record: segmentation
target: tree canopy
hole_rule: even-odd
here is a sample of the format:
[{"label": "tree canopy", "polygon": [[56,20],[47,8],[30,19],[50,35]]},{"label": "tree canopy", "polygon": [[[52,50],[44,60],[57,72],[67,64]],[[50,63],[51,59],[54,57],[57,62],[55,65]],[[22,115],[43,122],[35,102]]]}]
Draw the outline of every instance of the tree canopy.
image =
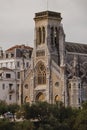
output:
[{"label": "tree canopy", "polygon": [[80,109],[73,108],[69,107],[65,107],[60,103],[53,104],[49,104],[46,102],[37,102],[32,104],[32,105],[27,103],[22,105],[20,108],[17,104],[12,104],[8,105],[4,102],[1,101],[0,104],[0,114],[2,114],[7,111],[9,110],[10,112],[18,114],[18,112],[21,118],[22,116],[24,120],[20,122],[15,122],[17,121],[11,122],[6,119],[0,119],[0,130],[34,130],[58,130],[56,129],[63,130],[87,130],[87,102],[86,102],[82,104],[82,108]]}]

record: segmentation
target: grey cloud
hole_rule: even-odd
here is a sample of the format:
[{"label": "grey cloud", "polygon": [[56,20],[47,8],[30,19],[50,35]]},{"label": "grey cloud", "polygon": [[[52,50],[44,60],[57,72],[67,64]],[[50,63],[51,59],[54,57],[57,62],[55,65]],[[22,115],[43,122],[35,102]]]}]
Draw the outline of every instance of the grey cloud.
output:
[{"label": "grey cloud", "polygon": [[[34,13],[39,12],[45,10],[47,10],[47,6],[46,4],[47,0],[0,0],[0,46],[1,46],[6,49],[6,48],[11,46],[15,44],[20,44],[25,43],[27,42],[28,44],[33,46],[34,38],[34,23],[33,19],[34,17]],[[57,12],[61,12],[61,14],[63,18],[62,22],[64,26],[64,28],[66,35],[66,40],[69,41],[79,42],[83,42],[87,43],[87,35],[86,37],[87,31],[87,15],[86,17],[87,11],[87,0],[48,0],[49,4],[48,5],[48,10],[56,11]]]}]

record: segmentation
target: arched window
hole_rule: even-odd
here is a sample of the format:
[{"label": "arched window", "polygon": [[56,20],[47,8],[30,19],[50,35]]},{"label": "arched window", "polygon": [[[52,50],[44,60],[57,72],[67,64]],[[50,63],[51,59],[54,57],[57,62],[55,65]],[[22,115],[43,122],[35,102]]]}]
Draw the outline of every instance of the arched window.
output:
[{"label": "arched window", "polygon": [[36,101],[45,101],[45,97],[43,93],[41,92],[39,92],[36,97]]},{"label": "arched window", "polygon": [[60,100],[60,98],[57,94],[55,97],[55,102],[61,101]]},{"label": "arched window", "polygon": [[45,27],[42,28],[43,36],[43,43],[45,43]]},{"label": "arched window", "polygon": [[55,27],[54,34],[54,36],[55,46],[58,46],[56,45],[57,43],[57,36],[58,30],[57,32],[57,27]]},{"label": "arched window", "polygon": [[54,29],[55,28],[51,27],[51,43],[54,44]]},{"label": "arched window", "polygon": [[29,103],[30,101],[29,96],[26,96],[25,99],[25,103]]},{"label": "arched window", "polygon": [[41,61],[37,66],[37,81],[38,85],[45,84],[46,84],[46,69],[43,63]]},{"label": "arched window", "polygon": [[58,31],[57,27],[51,27],[51,40],[52,46],[53,44],[56,48],[57,47],[57,51],[58,49],[58,44],[57,46],[58,41]]},{"label": "arched window", "polygon": [[39,28],[39,44],[41,44],[42,39],[41,32],[41,28]]}]

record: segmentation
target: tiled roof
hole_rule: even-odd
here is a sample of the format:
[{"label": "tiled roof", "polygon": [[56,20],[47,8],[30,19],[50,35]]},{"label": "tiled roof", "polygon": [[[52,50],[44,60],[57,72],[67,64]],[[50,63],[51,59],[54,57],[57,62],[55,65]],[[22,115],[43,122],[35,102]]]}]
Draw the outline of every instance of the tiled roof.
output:
[{"label": "tiled roof", "polygon": [[68,52],[74,52],[79,53],[83,53],[87,54],[87,44],[83,44],[71,42],[65,42],[65,47]]}]

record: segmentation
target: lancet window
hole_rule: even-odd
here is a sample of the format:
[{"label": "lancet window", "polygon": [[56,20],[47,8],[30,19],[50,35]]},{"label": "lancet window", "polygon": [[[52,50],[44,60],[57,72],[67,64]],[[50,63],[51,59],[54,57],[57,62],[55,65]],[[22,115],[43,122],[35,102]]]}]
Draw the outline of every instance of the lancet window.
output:
[{"label": "lancet window", "polygon": [[37,28],[36,34],[37,33],[36,35],[37,37],[37,45],[41,45],[41,44],[45,43],[45,27],[41,27]]},{"label": "lancet window", "polygon": [[52,46],[54,43],[54,30],[52,26],[51,28],[51,40]]},{"label": "lancet window", "polygon": [[41,44],[42,37],[41,34],[41,28],[39,28],[39,44]]},{"label": "lancet window", "polygon": [[52,45],[53,45],[57,46],[57,41],[58,43],[57,39],[58,41],[58,31],[57,27],[51,27],[51,41]]},{"label": "lancet window", "polygon": [[43,27],[42,30],[43,34],[42,32],[43,36],[43,41],[41,42],[45,43],[45,27]]},{"label": "lancet window", "polygon": [[45,97],[43,93],[41,92],[37,94],[39,95],[36,96],[36,101],[45,101]]},{"label": "lancet window", "polygon": [[54,31],[54,35],[55,47],[57,43],[57,33],[58,35],[57,26]]},{"label": "lancet window", "polygon": [[38,64],[37,69],[37,83],[38,85],[45,84],[46,84],[46,69],[43,63],[42,62]]}]

